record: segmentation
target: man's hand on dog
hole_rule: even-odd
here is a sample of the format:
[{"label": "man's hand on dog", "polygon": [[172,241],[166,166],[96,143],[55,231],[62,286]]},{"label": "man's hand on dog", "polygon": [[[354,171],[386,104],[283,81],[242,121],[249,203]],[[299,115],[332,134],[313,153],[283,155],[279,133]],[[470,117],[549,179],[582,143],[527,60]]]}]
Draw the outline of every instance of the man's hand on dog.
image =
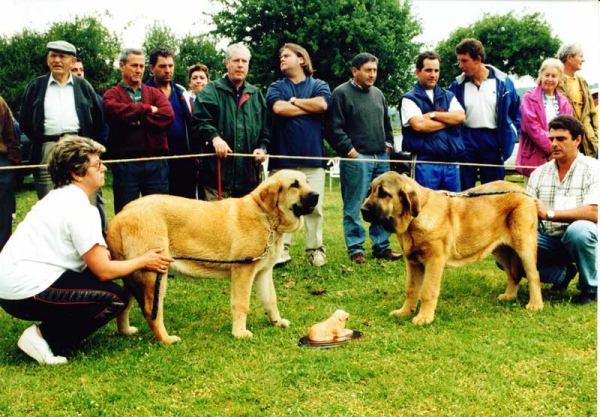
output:
[{"label": "man's hand on dog", "polygon": [[175,260],[170,257],[160,254],[163,252],[163,248],[158,248],[150,250],[143,255],[145,262],[145,269],[152,270],[159,273],[166,273],[168,269],[169,264]]}]

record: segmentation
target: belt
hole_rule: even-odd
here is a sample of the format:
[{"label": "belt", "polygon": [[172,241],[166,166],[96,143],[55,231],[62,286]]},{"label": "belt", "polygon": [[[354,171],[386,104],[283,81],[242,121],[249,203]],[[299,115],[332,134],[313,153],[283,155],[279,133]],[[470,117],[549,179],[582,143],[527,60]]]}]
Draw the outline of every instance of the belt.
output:
[{"label": "belt", "polygon": [[57,135],[48,135],[50,136],[44,135],[43,138],[43,142],[56,142],[60,140],[63,136],[70,135],[78,135],[78,132],[67,132]]}]

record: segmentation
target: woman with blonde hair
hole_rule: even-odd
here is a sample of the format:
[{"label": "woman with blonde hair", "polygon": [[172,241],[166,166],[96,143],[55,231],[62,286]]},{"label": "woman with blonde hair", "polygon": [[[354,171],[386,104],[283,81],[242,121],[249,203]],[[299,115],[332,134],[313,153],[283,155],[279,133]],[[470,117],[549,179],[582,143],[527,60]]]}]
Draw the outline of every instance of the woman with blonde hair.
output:
[{"label": "woman with blonde hair", "polygon": [[[564,69],[562,62],[554,57],[543,61],[536,81],[538,85],[535,89],[529,91],[524,95],[521,106],[521,129],[519,149],[516,161],[516,165],[537,167],[549,160],[551,153],[551,148],[548,131],[548,123],[558,115],[572,115],[572,108],[568,100],[558,90],[562,77]],[[535,168],[517,168],[517,171],[524,175],[526,185],[531,174]]]}]

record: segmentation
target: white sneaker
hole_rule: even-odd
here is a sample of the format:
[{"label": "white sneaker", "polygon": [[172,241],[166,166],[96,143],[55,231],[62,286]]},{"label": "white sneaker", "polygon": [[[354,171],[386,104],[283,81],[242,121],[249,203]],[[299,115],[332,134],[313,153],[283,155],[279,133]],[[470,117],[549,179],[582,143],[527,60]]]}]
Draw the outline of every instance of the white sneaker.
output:
[{"label": "white sneaker", "polygon": [[276,263],[275,262],[275,267],[279,267],[284,265],[290,262],[292,259],[289,253],[289,248],[285,247],[284,247],[280,256]]},{"label": "white sneaker", "polygon": [[67,362],[66,358],[62,356],[55,356],[51,350],[47,342],[38,334],[36,325],[32,325],[23,332],[17,344],[21,350],[41,364],[48,364],[52,365],[59,364],[63,364]]},{"label": "white sneaker", "polygon": [[311,265],[317,267],[321,267],[327,263],[325,252],[325,248],[322,247],[315,250],[311,253],[308,256],[308,260]]}]

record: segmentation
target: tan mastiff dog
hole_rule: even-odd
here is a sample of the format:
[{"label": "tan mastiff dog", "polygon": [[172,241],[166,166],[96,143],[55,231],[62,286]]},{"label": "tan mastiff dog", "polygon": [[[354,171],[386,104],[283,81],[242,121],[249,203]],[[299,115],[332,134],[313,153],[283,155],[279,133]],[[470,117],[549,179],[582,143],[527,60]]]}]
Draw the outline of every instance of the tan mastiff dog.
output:
[{"label": "tan mastiff dog", "polygon": [[396,234],[406,258],[407,281],[406,300],[401,309],[392,311],[389,315],[408,316],[416,312],[418,300],[421,300],[421,309],[412,321],[416,326],[433,322],[444,268],[465,266],[493,254],[506,271],[508,284],[506,291],[497,298],[501,300],[514,300],[517,295],[521,263],[528,279],[530,298],[526,307],[530,310],[541,310],[543,306],[539,275],[536,267],[537,249],[537,212],[534,200],[523,194],[523,188],[506,181],[498,181],[468,190],[469,192],[494,194],[469,197],[450,197],[448,193],[429,190],[408,177],[391,171],[374,180],[370,186],[370,194],[361,209],[364,220],[383,226],[388,232]]},{"label": "tan mastiff dog", "polygon": [[[194,277],[231,279],[231,307],[233,318],[232,334],[236,337],[252,337],[252,333],[246,329],[246,319],[249,309],[251,290],[254,286],[270,321],[276,326],[288,327],[290,322],[280,317],[272,276],[273,267],[283,248],[282,234],[297,231],[303,224],[303,215],[311,213],[318,202],[318,196],[307,184],[306,176],[302,173],[290,170],[281,170],[260,185],[247,196],[214,202],[197,201],[179,197],[163,195],[147,196],[130,203],[113,219],[108,229],[107,240],[113,259],[129,259],[139,256],[151,248],[164,247],[164,254],[173,257],[193,257],[207,260],[228,261],[246,258],[259,258],[249,263],[219,263],[177,260],[171,264],[170,271],[179,274]],[[129,312],[135,296],[145,317],[159,342],[170,344],[178,341],[179,337],[168,335],[163,322],[163,304],[166,291],[166,273],[156,290],[157,273],[143,270],[124,278],[125,284],[132,294],[127,309],[116,319],[120,333],[133,334],[138,330],[129,325]],[[155,301],[155,289],[159,295]],[[154,308],[155,318],[151,317]]]}]

